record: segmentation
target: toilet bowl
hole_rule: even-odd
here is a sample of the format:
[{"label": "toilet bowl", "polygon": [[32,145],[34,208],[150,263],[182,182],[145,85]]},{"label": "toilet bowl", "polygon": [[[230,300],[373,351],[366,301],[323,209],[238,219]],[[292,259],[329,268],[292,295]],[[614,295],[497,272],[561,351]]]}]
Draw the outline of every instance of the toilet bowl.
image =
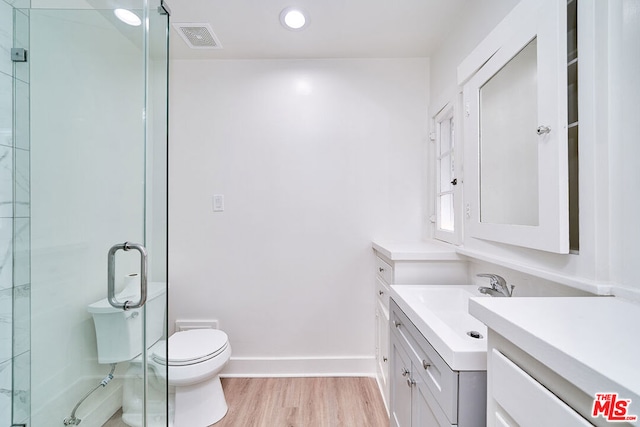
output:
[{"label": "toilet bowl", "polygon": [[150,362],[160,367],[168,366],[168,385],[176,390],[173,397],[174,427],[206,427],[215,423],[224,417],[228,408],[219,377],[219,373],[229,360],[231,353],[231,349],[226,333],[213,329],[196,329],[174,333],[169,339],[169,358],[166,357],[166,347],[162,346],[154,349],[151,353]]},{"label": "toilet bowl", "polygon": [[[180,427],[207,427],[221,419],[227,413],[227,405],[221,385],[219,374],[230,358],[231,348],[226,333],[215,329],[199,329],[176,332],[168,340],[169,353],[167,358],[167,343],[162,340],[166,287],[164,283],[150,283],[145,307],[147,321],[146,338],[148,343],[154,343],[147,351],[148,380],[147,407],[147,422],[148,426],[165,425]],[[141,309],[124,310],[112,308],[106,298],[88,306],[88,310],[92,315],[95,324],[99,363],[130,362],[123,385],[123,422],[134,427],[141,425],[143,363],[139,348],[143,338]],[[165,396],[167,381],[170,389],[176,390],[169,397],[169,419],[167,424]],[[122,301],[129,296],[130,289],[126,289],[118,296]]]},{"label": "toilet bowl", "polygon": [[[142,356],[139,356],[130,361],[129,366],[123,377],[122,416],[123,423],[129,426],[136,427],[142,426],[143,399],[143,369]],[[147,415],[146,419],[148,427],[163,427],[172,426],[172,422],[167,422],[167,398],[166,394],[167,386],[166,366],[161,366],[149,361],[147,368]],[[152,346],[149,353],[158,347],[166,347],[166,340],[161,340]],[[170,405],[169,420],[173,420],[173,406]]]},{"label": "toilet bowl", "polygon": [[[211,329],[179,331],[169,338],[169,360],[166,356],[167,343],[163,340],[159,341],[148,350],[148,367],[147,422],[150,427],[170,426],[175,427],[207,427],[223,418],[228,409],[220,381],[219,374],[230,358],[231,350],[227,335],[222,331]],[[122,421],[126,424],[135,427],[141,426],[142,396],[141,384],[142,372],[142,358],[138,356],[132,360],[126,374],[123,389]],[[167,381],[169,386],[173,391],[169,396],[169,423],[166,424],[165,409],[155,410],[154,406],[164,405],[164,397]]]}]

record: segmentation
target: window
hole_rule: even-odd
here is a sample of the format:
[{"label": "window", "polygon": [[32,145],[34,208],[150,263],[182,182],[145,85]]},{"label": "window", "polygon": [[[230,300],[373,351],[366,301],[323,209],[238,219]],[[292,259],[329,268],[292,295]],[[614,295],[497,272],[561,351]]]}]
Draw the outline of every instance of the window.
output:
[{"label": "window", "polygon": [[460,228],[460,200],[459,181],[456,167],[456,140],[458,121],[456,115],[456,102],[450,102],[434,117],[435,139],[436,179],[436,194],[435,238],[455,244],[459,243]]}]

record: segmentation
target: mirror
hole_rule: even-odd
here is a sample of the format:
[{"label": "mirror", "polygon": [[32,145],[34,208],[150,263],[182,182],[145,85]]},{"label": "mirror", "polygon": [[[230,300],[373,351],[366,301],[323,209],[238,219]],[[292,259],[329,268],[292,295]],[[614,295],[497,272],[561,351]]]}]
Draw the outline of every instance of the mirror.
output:
[{"label": "mirror", "polygon": [[459,80],[463,85],[464,118],[465,218],[465,234],[473,238],[564,254],[569,253],[569,210],[567,72],[567,35],[563,30],[567,23],[566,3],[560,4],[553,0],[527,0],[519,3],[458,67]]},{"label": "mirror", "polygon": [[538,149],[539,137],[536,132],[538,124],[537,40],[534,38],[480,88],[479,100],[480,150],[480,223],[539,226]]}]

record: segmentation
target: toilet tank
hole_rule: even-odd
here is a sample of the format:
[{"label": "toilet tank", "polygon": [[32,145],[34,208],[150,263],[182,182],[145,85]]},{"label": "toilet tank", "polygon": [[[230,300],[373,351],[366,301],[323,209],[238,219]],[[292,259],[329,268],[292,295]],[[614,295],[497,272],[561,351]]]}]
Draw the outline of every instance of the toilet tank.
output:
[{"label": "toilet tank", "polygon": [[[113,308],[106,298],[96,302],[88,306],[88,312],[92,314],[96,333],[98,358],[98,362],[102,364],[114,363],[131,360],[141,354],[143,330],[143,310],[146,310],[147,338],[147,349],[162,337],[164,332],[166,299],[166,282],[149,282],[147,290],[147,301],[142,308],[127,310]],[[127,295],[123,293],[116,296],[118,301],[137,300],[140,296],[132,295]]]}]

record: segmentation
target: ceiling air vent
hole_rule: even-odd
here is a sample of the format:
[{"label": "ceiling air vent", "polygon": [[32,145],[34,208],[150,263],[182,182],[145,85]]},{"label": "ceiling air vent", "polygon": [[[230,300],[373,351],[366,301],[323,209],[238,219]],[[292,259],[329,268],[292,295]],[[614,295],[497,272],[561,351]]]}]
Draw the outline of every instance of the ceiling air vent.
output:
[{"label": "ceiling air vent", "polygon": [[183,39],[188,46],[193,49],[222,49],[222,46],[213,31],[209,23],[174,23],[173,26]]}]

